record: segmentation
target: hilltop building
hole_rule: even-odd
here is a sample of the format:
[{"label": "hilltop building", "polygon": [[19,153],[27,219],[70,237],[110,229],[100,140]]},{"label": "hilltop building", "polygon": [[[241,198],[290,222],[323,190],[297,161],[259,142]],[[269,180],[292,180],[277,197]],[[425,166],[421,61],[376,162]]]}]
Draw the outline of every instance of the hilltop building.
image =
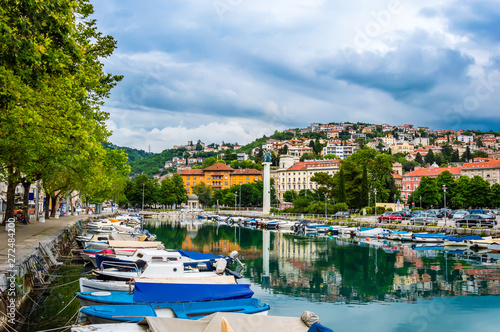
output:
[{"label": "hilltop building", "polygon": [[418,187],[422,177],[425,176],[432,177],[436,177],[445,171],[449,171],[453,175],[455,179],[459,177],[461,173],[461,167],[446,167],[440,168],[436,166],[430,166],[432,167],[425,168],[415,167],[414,171],[407,173],[402,176],[403,182],[402,198],[406,201],[413,191],[415,191]]}]

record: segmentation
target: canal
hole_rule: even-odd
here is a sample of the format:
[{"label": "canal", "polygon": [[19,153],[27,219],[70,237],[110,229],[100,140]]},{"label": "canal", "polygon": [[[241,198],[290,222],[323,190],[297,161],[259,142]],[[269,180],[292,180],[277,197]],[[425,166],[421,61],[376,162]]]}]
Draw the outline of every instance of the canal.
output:
[{"label": "canal", "polygon": [[[476,252],[465,250],[445,250],[441,247],[422,247],[411,244],[363,239],[353,239],[334,236],[315,237],[226,226],[204,225],[196,220],[173,223],[153,220],[144,226],[169,248],[181,248],[187,250],[226,254],[234,250],[238,250],[240,259],[246,266],[240,283],[249,283],[256,296],[271,306],[270,315],[289,316],[299,316],[305,310],[316,312],[322,323],[336,331],[497,331],[500,324],[500,266],[496,254]],[[73,317],[79,306],[73,295],[78,289],[77,279],[81,273],[89,273],[80,267],[67,264],[59,273],[44,301],[32,315],[24,331],[38,331],[63,325]]]}]

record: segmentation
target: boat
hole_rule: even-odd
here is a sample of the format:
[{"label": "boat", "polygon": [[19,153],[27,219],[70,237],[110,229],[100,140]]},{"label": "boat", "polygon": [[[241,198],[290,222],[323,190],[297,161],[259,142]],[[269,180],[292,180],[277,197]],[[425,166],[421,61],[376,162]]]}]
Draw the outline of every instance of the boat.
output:
[{"label": "boat", "polygon": [[183,332],[187,331],[194,332],[227,332],[231,331],[248,332],[260,331],[273,332],[332,332],[334,331],[320,324],[319,319],[314,313],[304,312],[301,317],[290,317],[259,315],[259,316],[243,314],[241,313],[218,312],[196,320],[182,319],[163,317],[147,317],[140,323],[98,324],[75,326],[71,328],[71,332],[109,332],[113,331],[130,332]]},{"label": "boat", "polygon": [[487,245],[487,248],[492,251],[500,251],[500,241],[496,242],[494,242]]},{"label": "boat", "polygon": [[177,302],[210,301],[219,300],[226,300],[246,298],[251,298],[254,293],[248,284],[204,284],[182,283],[160,283],[136,281],[133,293],[129,292],[115,291],[76,292],[76,295],[82,307],[83,306],[110,304],[143,304],[154,303]]},{"label": "boat", "polygon": [[162,317],[186,319],[192,319],[196,320],[216,312],[232,312],[246,314],[252,314],[267,315],[270,308],[267,303],[261,303],[260,299],[252,298],[242,299],[218,301],[171,303],[166,303],[122,305],[103,305],[84,307],[80,311],[87,316],[87,317],[92,324],[101,324],[127,322],[134,322],[138,323],[146,317]]},{"label": "boat", "polygon": [[98,268],[101,268],[102,262],[117,262],[124,265],[128,263],[133,264],[140,260],[144,260],[147,264],[153,261],[161,261],[165,262],[170,261],[178,261],[183,262],[185,266],[190,266],[196,268],[202,268],[201,265],[205,264],[204,269],[211,270],[217,259],[225,258],[229,264],[229,256],[200,253],[185,250],[165,249],[161,250],[147,249],[139,249],[132,255],[96,254],[96,263]]},{"label": "boat", "polygon": [[417,233],[413,233],[413,241],[416,242],[421,242],[440,243],[444,243],[445,239],[448,239],[456,237],[456,235],[438,234]]},{"label": "boat", "polygon": [[326,233],[328,230],[330,226],[331,225],[321,224],[311,223],[305,226],[305,231],[306,233],[313,232],[319,232]]},{"label": "boat", "polygon": [[500,238],[494,238],[488,237],[490,238],[484,238],[481,240],[469,240],[468,242],[470,243],[470,247],[476,249],[484,249],[488,248],[488,245],[491,244],[495,243],[500,242]]},{"label": "boat", "polygon": [[450,238],[445,239],[444,241],[444,245],[448,247],[467,247],[471,246],[469,241],[474,240],[483,240],[482,236],[476,235],[472,235],[470,236],[458,236]]},{"label": "boat", "polygon": [[395,231],[393,232],[387,236],[387,239],[392,240],[397,240],[402,241],[411,240],[413,234],[412,232],[402,231]]},{"label": "boat", "polygon": [[392,233],[392,231],[388,229],[379,228],[375,228],[371,229],[371,228],[360,227],[360,228],[361,229],[354,234],[358,237],[366,238],[364,237],[371,238],[384,238],[388,236],[388,235]]},{"label": "boat", "polygon": [[138,278],[127,281],[117,281],[109,280],[89,279],[83,277],[79,279],[80,292],[109,291],[117,291],[130,292],[134,290],[135,286],[135,282],[164,283],[172,283],[176,284],[180,283],[199,284],[236,284],[236,280],[234,276],[229,275],[214,275],[209,277],[205,276],[196,278],[195,277],[189,278],[152,278],[154,279],[146,278]]}]

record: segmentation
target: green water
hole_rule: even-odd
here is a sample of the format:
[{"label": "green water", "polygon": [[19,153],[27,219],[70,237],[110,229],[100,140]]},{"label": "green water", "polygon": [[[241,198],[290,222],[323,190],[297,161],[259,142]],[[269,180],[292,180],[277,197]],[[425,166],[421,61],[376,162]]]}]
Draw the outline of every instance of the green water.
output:
[{"label": "green water", "polygon": [[[378,241],[357,241],[335,237],[301,237],[280,233],[223,226],[200,225],[196,222],[177,224],[152,221],[145,227],[165,243],[165,247],[226,254],[233,250],[239,250],[241,260],[245,263],[244,277],[240,282],[249,283],[256,296],[271,305],[270,315],[298,316],[305,310],[316,312],[322,323],[337,331],[500,331],[500,265],[494,263],[498,257],[490,253],[479,254],[465,251],[445,251],[441,248],[425,249],[408,245]],[[41,307],[33,316],[32,322],[40,322],[35,326],[29,326],[25,331],[37,331],[64,325],[79,308],[76,300],[60,314],[56,315],[73,297],[73,293],[78,290],[78,285],[74,283],[63,287],[53,289]],[[66,266],[58,274],[64,275],[56,284],[63,284],[77,279],[82,266]]]}]

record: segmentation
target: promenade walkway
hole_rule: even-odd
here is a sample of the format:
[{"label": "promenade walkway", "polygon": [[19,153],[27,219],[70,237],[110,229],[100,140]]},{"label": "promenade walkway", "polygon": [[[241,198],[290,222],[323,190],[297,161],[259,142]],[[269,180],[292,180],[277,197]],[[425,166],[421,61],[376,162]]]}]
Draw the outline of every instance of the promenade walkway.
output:
[{"label": "promenade walkway", "polygon": [[[23,225],[16,224],[15,239],[15,250],[16,262],[21,262],[27,257],[33,254],[40,243],[44,243],[48,242],[61,233],[62,233],[66,226],[70,225],[78,220],[86,218],[90,216],[94,217],[99,215],[90,215],[83,214],[76,216],[64,216],[57,219],[53,218],[49,219],[42,223],[31,221],[33,224]],[[5,226],[1,226],[0,231],[0,274],[5,273],[10,270],[9,266],[7,263],[9,250],[8,233],[5,228]],[[100,215],[104,215],[111,214],[111,211],[107,211]]]}]

